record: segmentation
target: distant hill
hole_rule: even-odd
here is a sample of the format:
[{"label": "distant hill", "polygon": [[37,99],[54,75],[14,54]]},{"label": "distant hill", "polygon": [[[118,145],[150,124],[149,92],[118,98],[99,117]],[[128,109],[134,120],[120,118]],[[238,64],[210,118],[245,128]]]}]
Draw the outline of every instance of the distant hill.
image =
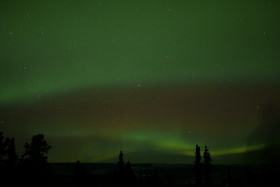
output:
[{"label": "distant hill", "polygon": [[[124,161],[126,162],[129,160],[132,164],[139,163],[156,163],[175,164],[193,164],[195,159],[194,156],[189,156],[180,154],[176,154],[168,153],[161,151],[149,150],[151,151],[144,151],[124,153]],[[212,156],[213,161],[211,162],[214,164],[245,164],[243,163],[242,163],[243,153],[238,153],[240,154],[232,154],[216,156]],[[101,160],[100,163],[117,163],[118,160],[118,156],[109,159]],[[201,160],[203,163],[203,152],[201,152],[202,160]]]},{"label": "distant hill", "polygon": [[[190,156],[178,154],[167,153],[163,151],[159,151],[151,150],[150,151],[146,151],[130,152],[127,153],[123,152],[124,154],[124,161],[126,162],[129,160],[132,164],[135,163],[159,163],[178,164],[193,164],[194,160],[194,156]],[[101,160],[100,163],[117,163],[118,159],[118,154],[117,156],[109,159]]]}]

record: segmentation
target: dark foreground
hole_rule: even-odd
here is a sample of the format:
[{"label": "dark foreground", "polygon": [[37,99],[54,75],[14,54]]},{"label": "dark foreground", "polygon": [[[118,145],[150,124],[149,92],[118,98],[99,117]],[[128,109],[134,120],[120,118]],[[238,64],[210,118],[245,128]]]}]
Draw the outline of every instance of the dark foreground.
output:
[{"label": "dark foreground", "polygon": [[[54,187],[74,187],[78,186],[97,187],[134,187],[152,187],[156,186],[161,187],[170,187],[195,186],[195,180],[194,165],[174,164],[131,164],[130,170],[123,170],[124,172],[118,169],[117,164],[85,163],[79,163],[79,167],[77,167],[77,163],[52,163],[51,166],[53,172],[47,175],[42,175],[21,170],[20,172],[16,169],[9,172],[5,172],[0,175],[1,184],[9,184],[9,186],[24,186],[29,187],[33,186]],[[211,165],[211,178],[212,182],[211,186],[225,187],[226,186],[274,186],[274,185],[279,177],[279,165],[265,165]],[[203,183],[199,186],[209,186]],[[205,179],[202,176],[202,181]]]},{"label": "dark foreground", "polygon": [[[115,169],[116,164],[86,163],[81,165],[88,171],[81,175],[74,175],[73,171],[75,167],[75,163],[53,163],[52,165],[54,173],[49,182],[49,186],[128,186],[195,186],[194,173],[194,165],[166,164],[132,164],[131,167],[134,175],[126,176],[125,178],[121,178],[118,174],[116,167]],[[278,170],[279,166],[273,165],[212,165],[211,171],[211,175],[213,183],[213,186],[268,186],[276,181],[278,176]]]}]

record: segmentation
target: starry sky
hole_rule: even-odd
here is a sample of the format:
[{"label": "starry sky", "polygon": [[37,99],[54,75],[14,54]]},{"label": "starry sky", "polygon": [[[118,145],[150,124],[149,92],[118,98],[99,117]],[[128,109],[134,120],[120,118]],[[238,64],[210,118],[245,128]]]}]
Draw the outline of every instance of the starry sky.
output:
[{"label": "starry sky", "polygon": [[[208,146],[211,154],[216,163],[240,163],[242,153],[264,149],[267,143],[257,131],[261,123],[268,123],[279,115],[280,97],[280,26],[280,2],[276,0],[266,1],[262,0],[214,1],[155,0],[129,1],[91,0],[35,1],[5,0],[0,2],[0,18],[1,22],[0,37],[0,109],[0,129],[6,137],[15,137],[18,154],[21,154],[24,143],[31,141],[32,136],[41,133],[52,147],[49,153],[49,162],[115,162],[120,150],[124,152],[125,160],[130,159],[130,163],[153,162],[180,163],[193,164],[195,145]],[[274,105],[273,110],[265,110],[271,114],[269,119],[263,117],[263,108],[268,104]],[[269,126],[274,131],[280,128]],[[235,159],[222,159],[231,156]]]}]

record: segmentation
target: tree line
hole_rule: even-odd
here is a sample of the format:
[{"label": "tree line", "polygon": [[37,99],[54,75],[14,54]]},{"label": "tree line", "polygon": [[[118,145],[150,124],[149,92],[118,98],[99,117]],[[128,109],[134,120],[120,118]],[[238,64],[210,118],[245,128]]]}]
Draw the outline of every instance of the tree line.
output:
[{"label": "tree line", "polygon": [[[14,138],[3,137],[3,132],[0,132],[0,174],[3,178],[3,180],[12,184],[18,182],[13,180],[15,177],[19,179],[24,183],[30,186],[48,186],[50,177],[53,173],[51,165],[48,161],[48,156],[47,155],[51,147],[44,138],[43,134],[34,135],[31,140],[31,143],[25,143],[23,152],[20,156],[16,153],[15,142]],[[209,151],[206,146],[203,156],[205,161],[201,163],[200,147],[197,144],[196,148],[195,159],[195,186],[212,186],[210,164],[211,160]],[[120,150],[119,159],[116,165],[113,178],[116,185],[119,186],[135,186],[136,183],[143,183],[142,174],[139,177],[139,181],[137,182],[136,176],[131,167],[130,161],[124,162],[122,150],[121,152]],[[74,183],[78,185],[83,184],[89,180],[90,180],[90,173],[78,160],[72,173],[76,176]],[[156,171],[149,179],[148,183],[152,186],[159,186],[159,182]]]},{"label": "tree line", "polygon": [[0,132],[0,174],[2,178],[2,181],[7,182],[8,185],[16,184],[20,181],[25,184],[29,186],[47,186],[49,181],[48,177],[52,175],[52,169],[51,164],[46,160],[48,159],[47,155],[51,147],[46,141],[43,134],[39,134],[32,137],[31,143],[25,143],[23,147],[24,147],[24,151],[20,156],[16,153],[15,144],[15,138],[7,138],[9,137],[4,138],[3,133],[4,132]]},{"label": "tree line", "polygon": [[212,160],[208,149],[206,145],[205,148],[203,155],[204,159],[204,161],[202,164],[201,159],[200,148],[197,144],[196,146],[195,157],[195,170],[194,168],[195,176],[195,186],[200,187],[205,186],[209,186],[209,187],[213,186],[213,183],[211,177],[211,162]]},{"label": "tree line", "polygon": [[[30,143],[25,143],[23,146],[24,150],[20,157],[16,152],[15,143],[15,139],[13,138],[4,137],[2,132],[0,132],[0,184],[9,184],[9,186],[24,185],[29,187],[34,186],[52,186],[56,183],[58,178],[54,177],[52,169],[52,165],[48,162],[48,153],[51,147],[44,138],[43,134],[34,135],[32,138]],[[113,173],[104,175],[93,175],[84,165],[77,161],[72,173],[73,177],[69,178],[70,182],[69,185],[61,185],[64,186],[109,186],[126,187],[141,186],[174,186],[172,179],[163,181],[156,169],[152,174],[144,176],[141,172],[136,174],[133,170],[130,161],[124,162],[124,152],[120,151],[118,160],[115,165]],[[193,178],[184,180],[188,182],[187,186],[204,187],[212,187],[217,185],[217,181],[212,179],[211,170],[212,160],[211,155],[207,146],[205,146],[203,154],[201,154],[201,148],[196,144],[194,157]],[[230,171],[227,177],[222,177],[218,186],[238,186],[239,183],[246,187],[257,183],[254,183],[252,174],[248,171],[243,182],[238,182],[234,181]],[[277,177],[277,165],[274,164],[272,169],[264,177],[266,181],[263,180],[260,184],[271,184],[275,182]]]}]

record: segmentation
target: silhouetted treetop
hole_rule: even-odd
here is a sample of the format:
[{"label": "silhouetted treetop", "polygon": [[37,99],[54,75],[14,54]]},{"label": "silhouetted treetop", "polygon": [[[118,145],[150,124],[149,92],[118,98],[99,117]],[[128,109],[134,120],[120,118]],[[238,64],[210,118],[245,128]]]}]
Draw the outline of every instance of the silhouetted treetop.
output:
[{"label": "silhouetted treetop", "polygon": [[3,163],[6,158],[7,156],[7,149],[10,142],[10,139],[8,138],[4,139],[3,132],[0,132],[0,164],[2,161]]},{"label": "silhouetted treetop", "polygon": [[208,146],[205,146],[204,157],[204,184],[205,187],[212,187],[213,185],[213,183],[211,177],[211,161],[212,161],[209,151],[210,150],[206,147]]},{"label": "silhouetted treetop", "polygon": [[16,164],[18,160],[18,154],[16,152],[14,138],[12,138],[8,146],[7,151],[7,164],[10,166],[12,166]]},{"label": "silhouetted treetop", "polygon": [[195,186],[197,187],[201,187],[202,185],[202,166],[201,159],[200,148],[197,144],[196,146],[195,157],[195,163],[194,161],[195,165],[194,171],[195,175]]},{"label": "silhouetted treetop", "polygon": [[124,166],[123,155],[122,151],[120,151],[119,158],[118,165],[120,169],[123,169]]},{"label": "silhouetted treetop", "polygon": [[195,159],[195,164],[200,164],[201,163],[201,159],[200,148],[197,144],[196,146]]},{"label": "silhouetted treetop", "polygon": [[16,163],[18,159],[18,155],[16,154],[14,138],[11,139],[7,137],[7,138],[4,139],[3,132],[0,132],[0,163],[5,164],[3,163],[11,165],[9,166],[16,164]]},{"label": "silhouetted treetop", "polygon": [[43,134],[39,134],[32,137],[32,141],[31,144],[27,143],[24,145],[25,151],[23,155],[28,157],[28,159],[40,161],[38,160],[47,160],[48,157],[45,155],[47,155],[49,150],[51,147],[44,139],[44,135]]},{"label": "silhouetted treetop", "polygon": [[210,163],[212,160],[210,156],[209,149],[208,150],[207,146],[205,146],[204,157],[205,160],[204,161],[205,164],[210,164]]}]

